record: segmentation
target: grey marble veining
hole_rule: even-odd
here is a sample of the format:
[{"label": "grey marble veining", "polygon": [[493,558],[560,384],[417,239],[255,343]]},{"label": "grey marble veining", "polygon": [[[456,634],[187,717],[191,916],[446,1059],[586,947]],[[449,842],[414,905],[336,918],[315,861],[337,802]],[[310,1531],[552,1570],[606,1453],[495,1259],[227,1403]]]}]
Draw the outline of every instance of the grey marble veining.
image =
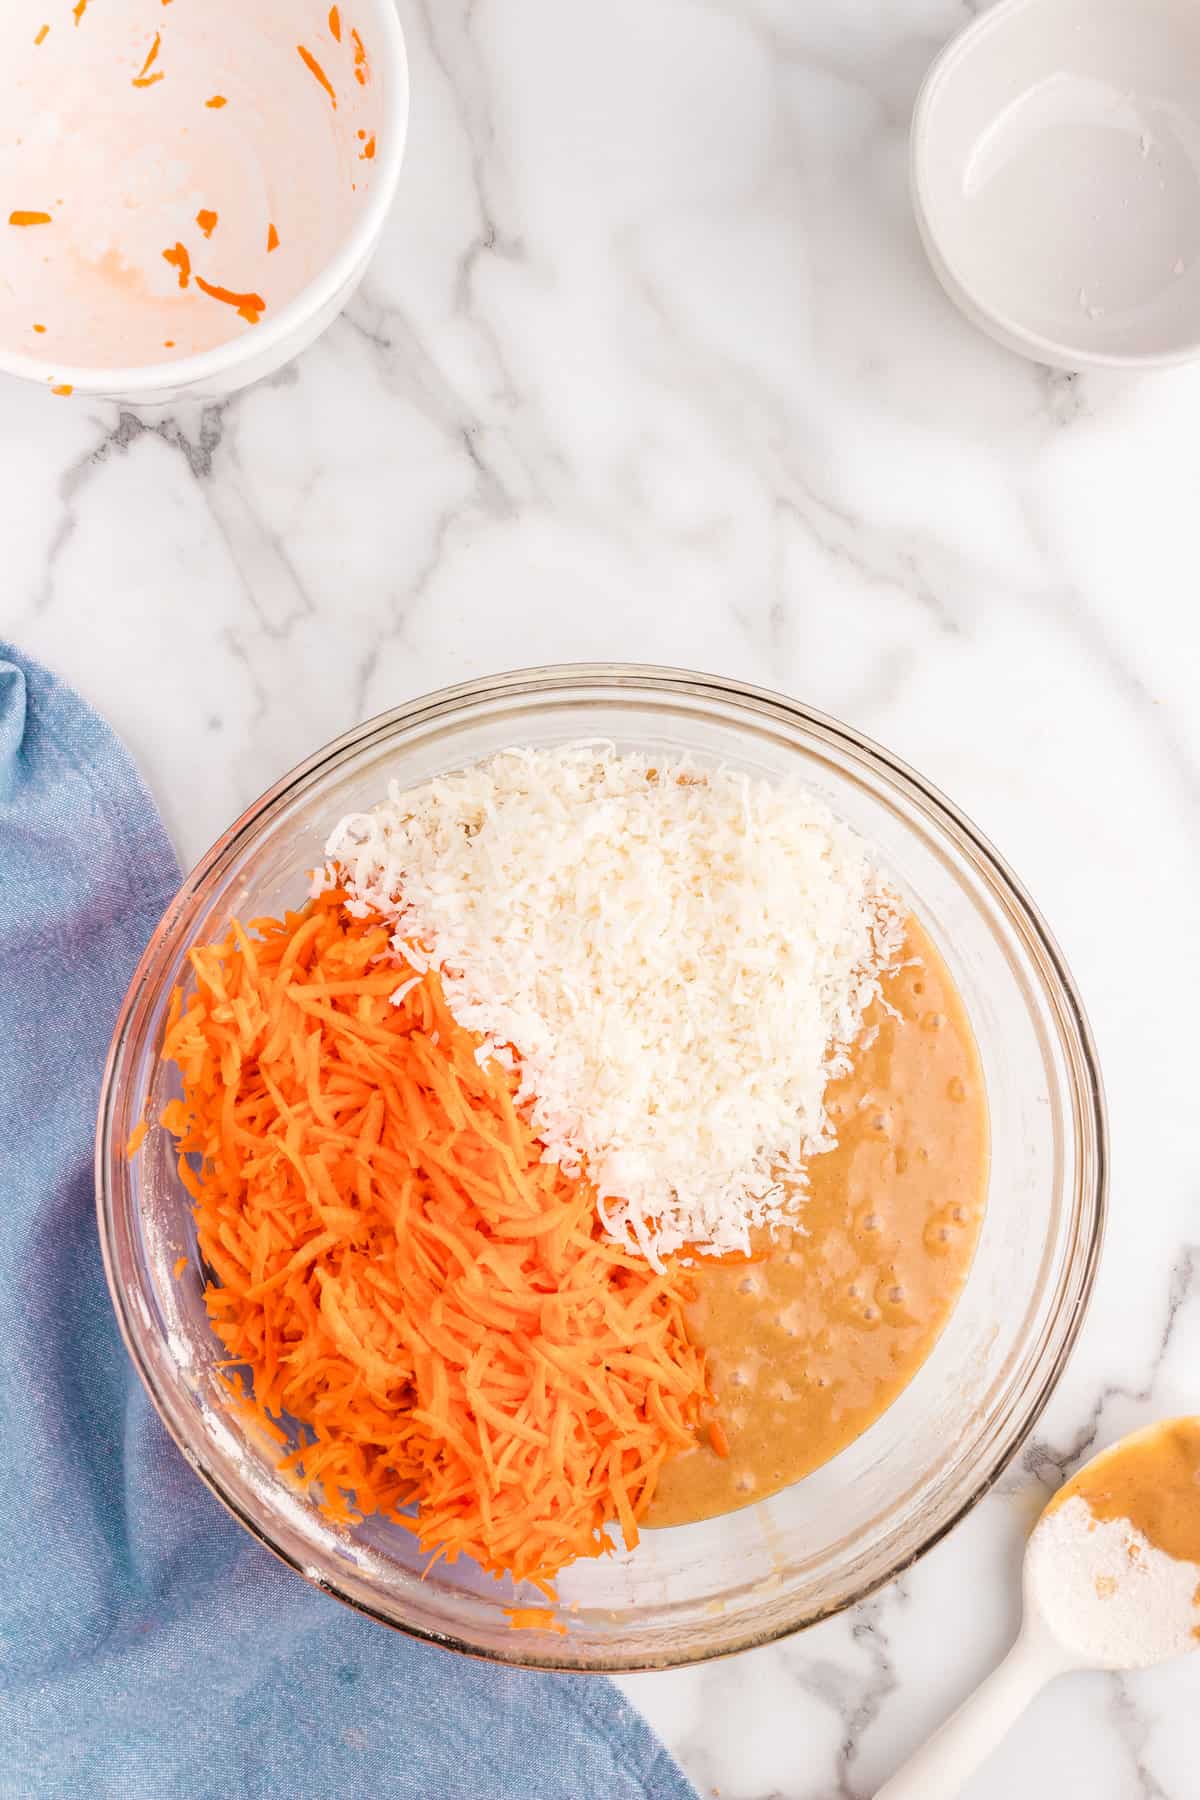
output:
[{"label": "grey marble veining", "polygon": [[[1197,622],[1200,369],[1133,381],[1038,371],[979,338],[951,311],[925,268],[905,198],[907,113],[929,57],[975,7],[948,0],[654,0],[400,1],[414,66],[410,157],[382,252],[347,315],[292,369],[217,408],[141,417],[8,384],[0,417],[0,534],[6,553],[0,625],[103,707],[139,757],[185,860],[194,859],[249,799],[312,748],[374,710],[446,682],[520,663],[580,658],[646,659],[709,668],[785,689],[879,737],[955,796],[1018,869],[1059,935],[1090,1008],[1109,1085],[1114,1199],[1106,1254],[1086,1331],[1035,1437],[992,1495],[902,1582],[813,1632],[727,1663],[625,1683],[706,1794],[726,1800],[862,1800],[984,1672],[1013,1635],[1022,1540],[1042,1500],[1091,1449],[1151,1417],[1196,1406],[1200,1345],[1194,1016],[1200,993],[1200,626]],[[971,1789],[969,1800],[1052,1794],[1100,1800],[1188,1800],[1196,1793],[1194,1671],[1184,1664],[1125,1679],[1070,1678],[1043,1696]]]}]

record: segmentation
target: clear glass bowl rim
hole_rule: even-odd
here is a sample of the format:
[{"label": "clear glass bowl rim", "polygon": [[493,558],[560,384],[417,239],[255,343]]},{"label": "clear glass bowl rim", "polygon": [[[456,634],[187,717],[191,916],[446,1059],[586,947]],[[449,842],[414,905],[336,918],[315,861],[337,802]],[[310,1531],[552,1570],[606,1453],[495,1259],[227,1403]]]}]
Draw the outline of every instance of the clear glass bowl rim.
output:
[{"label": "clear glass bowl rim", "polygon": [[145,949],[121,1007],[101,1086],[95,1154],[96,1205],[104,1267],[122,1339],[161,1421],[188,1462],[233,1518],[290,1568],[307,1579],[311,1573],[225,1490],[219,1474],[191,1440],[170,1394],[162,1390],[138,1340],[141,1327],[117,1273],[114,1254],[115,1216],[121,1197],[111,1176],[122,1154],[113,1137],[126,1052],[142,999],[159,979],[159,969],[211,888],[274,812],[320,777],[379,739],[442,721],[480,703],[578,695],[637,693],[729,704],[797,728],[866,765],[912,802],[990,885],[1025,939],[1063,1033],[1078,1144],[1070,1251],[1055,1298],[1058,1336],[1036,1383],[1024,1388],[1003,1437],[960,1505],[911,1551],[827,1608],[811,1609],[759,1633],[747,1631],[740,1641],[647,1662],[609,1654],[586,1663],[517,1653],[507,1657],[450,1635],[433,1633],[340,1588],[335,1568],[320,1570],[321,1589],[353,1609],[416,1638],[487,1660],[572,1673],[617,1673],[706,1661],[779,1640],[857,1604],[912,1566],[961,1522],[997,1481],[1032,1431],[1064,1370],[1086,1315],[1103,1243],[1108,1191],[1108,1133],[1103,1085],[1092,1030],[1063,954],[1028,892],[989,841],[949,799],[897,757],[854,728],[777,692],[721,676],[647,664],[581,663],[524,668],[435,690],[365,720],[293,768],[249,806],[186,876]]}]

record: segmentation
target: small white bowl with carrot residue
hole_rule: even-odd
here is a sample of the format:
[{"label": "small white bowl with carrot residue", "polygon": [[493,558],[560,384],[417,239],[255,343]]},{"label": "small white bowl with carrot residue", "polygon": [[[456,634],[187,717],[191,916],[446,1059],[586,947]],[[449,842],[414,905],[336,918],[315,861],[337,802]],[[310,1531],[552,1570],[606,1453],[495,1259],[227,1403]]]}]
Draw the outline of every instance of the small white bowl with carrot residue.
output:
[{"label": "small white bowl with carrot residue", "polygon": [[185,397],[218,399],[282,367],[333,321],[361,278],[382,232],[403,161],[409,106],[408,60],[392,0],[261,0],[251,8],[235,0],[77,0],[73,8],[40,0],[12,0],[0,13],[0,64],[6,128],[0,151],[0,372],[41,384],[56,395],[87,394],[138,404],[166,404]]},{"label": "small white bowl with carrot residue", "polygon": [[[965,818],[884,750],[793,702],[717,678],[620,665],[537,669],[419,699],[350,733],[286,777],[232,826],[186,882],[156,933],[127,995],[106,1071],[97,1138],[98,1220],[107,1273],[126,1347],[159,1412],[194,1469],[232,1513],[288,1564],[337,1597],[417,1637],[506,1662],[584,1672],[682,1665],[794,1632],[863,1597],[938,1541],[990,1486],[1030,1430],[1060,1373],[1084,1314],[1103,1230],[1104,1102],[1084,1016],[1059,952],[1017,881]],[[572,978],[593,913],[530,899],[532,937],[517,917],[527,898],[551,891],[497,874],[464,911],[444,910],[466,861],[481,871],[513,867],[492,854],[502,840],[444,808],[475,807],[481,791],[506,812],[509,845],[537,843],[525,795],[605,793],[580,825],[589,858],[556,858],[609,890],[610,861],[597,860],[592,824],[620,816],[620,969],[645,972],[643,936],[629,936],[660,893],[633,816],[675,821],[664,839],[676,866],[694,839],[687,818],[717,814],[648,795],[684,789],[747,807],[747,842],[771,842],[798,813],[770,799],[794,779],[877,858],[896,895],[921,918],[972,1024],[992,1132],[985,1204],[973,1254],[948,1318],[908,1385],[822,1465],[718,1503],[656,1512],[658,1475],[737,1472],[737,1410],[718,1443],[703,1386],[758,1380],[756,1367],[697,1367],[701,1350],[725,1343],[685,1309],[704,1274],[683,1261],[657,1271],[618,1234],[559,1149],[592,991]],[[723,1075],[734,1038],[653,1030],[659,1053],[643,1069],[628,1034],[602,1038],[606,1063],[638,1076],[588,1103],[650,1093],[653,1142],[691,1170],[672,1192],[690,1207],[743,1116]],[[515,1013],[501,1034],[481,1018],[466,1022],[461,976],[495,951],[504,968],[541,971],[527,991],[556,1006],[547,1062]],[[746,946],[745,979],[708,981],[693,956],[657,958],[692,995],[740,1002],[762,980],[798,997],[808,958],[756,954],[752,907],[731,936]],[[932,1073],[922,1090],[958,1108],[964,1091],[921,1046],[951,1035],[931,960],[897,970],[911,1002],[912,1042]],[[814,1398],[824,1385],[798,1319],[764,1319],[771,1407],[799,1398],[775,1393],[787,1357]],[[874,1273],[871,1316],[853,1286],[834,1299],[864,1343],[904,1329],[916,1288],[896,1297]],[[402,865],[407,902],[433,910],[399,951],[371,876],[376,847]],[[924,1147],[855,1156],[874,1182],[914,1179]],[[697,1171],[676,1102],[692,1088],[701,1136],[721,1123],[713,1159]],[[942,1268],[951,1237],[952,1193],[916,1236]],[[742,1047],[775,1046],[780,1019],[754,1004]],[[751,1309],[776,1267],[726,1271]],[[761,1095],[793,1065],[772,1047],[762,1066]],[[891,1104],[876,1098],[858,1137],[888,1130]],[[821,1199],[814,1169],[804,1235],[817,1243]],[[663,988],[643,989],[638,1020],[659,1020]],[[642,1175],[619,1171],[632,1207]],[[688,781],[653,787],[686,760]]]}]

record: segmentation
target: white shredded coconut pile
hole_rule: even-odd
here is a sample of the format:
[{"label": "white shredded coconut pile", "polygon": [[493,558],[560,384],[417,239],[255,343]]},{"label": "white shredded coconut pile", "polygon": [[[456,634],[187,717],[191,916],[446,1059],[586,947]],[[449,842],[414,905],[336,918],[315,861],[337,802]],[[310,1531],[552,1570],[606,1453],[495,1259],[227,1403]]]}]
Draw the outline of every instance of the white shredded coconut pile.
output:
[{"label": "white shredded coconut pile", "polygon": [[1114,1668],[1146,1666],[1198,1647],[1200,1565],[1174,1558],[1150,1543],[1127,1519],[1096,1520],[1083,1496],[1076,1495],[1042,1517],[1030,1540],[1027,1553],[1027,1581],[1035,1584],[1038,1603],[1058,1638],[1087,1661]]},{"label": "white shredded coconut pile", "polygon": [[454,1018],[486,1040],[481,1054],[518,1062],[521,1101],[551,1160],[585,1170],[599,1192],[601,1216],[612,1235],[641,1247],[653,1262],[685,1245],[708,1254],[747,1249],[751,1227],[778,1224],[797,1204],[806,1159],[835,1143],[823,1103],[826,1082],[849,1067],[848,1051],[903,939],[902,921],[861,840],[806,789],[593,744],[511,751],[389,799],[374,811],[344,818],[328,840],[326,880],[344,879],[355,911],[383,913],[395,924],[394,946],[414,969],[438,968]]}]

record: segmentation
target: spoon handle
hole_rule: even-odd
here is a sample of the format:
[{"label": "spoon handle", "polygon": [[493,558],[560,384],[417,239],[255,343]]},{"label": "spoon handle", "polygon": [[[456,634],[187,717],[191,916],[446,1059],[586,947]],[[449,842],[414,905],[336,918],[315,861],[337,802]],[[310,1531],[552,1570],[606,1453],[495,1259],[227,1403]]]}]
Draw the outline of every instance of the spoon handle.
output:
[{"label": "spoon handle", "polygon": [[1055,1645],[1025,1627],[1006,1657],[940,1728],[877,1793],[876,1800],[954,1800],[973,1772],[989,1755],[1043,1685],[1067,1667],[1064,1657]]}]

